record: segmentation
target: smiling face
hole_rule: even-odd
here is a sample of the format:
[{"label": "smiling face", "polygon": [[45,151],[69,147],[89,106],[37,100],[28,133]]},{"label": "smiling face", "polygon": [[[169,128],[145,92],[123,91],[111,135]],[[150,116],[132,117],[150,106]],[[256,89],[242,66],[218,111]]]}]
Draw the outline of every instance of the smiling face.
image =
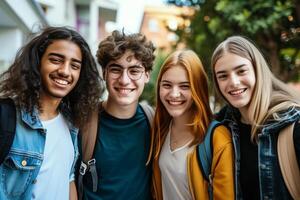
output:
[{"label": "smiling face", "polygon": [[108,63],[105,69],[104,75],[106,82],[108,93],[109,93],[108,98],[108,103],[115,106],[120,106],[137,105],[139,98],[143,91],[145,84],[149,82],[149,72],[145,71],[145,69],[141,62],[135,58],[133,53],[130,51],[126,51],[124,55],[116,61],[112,61]]},{"label": "smiling face", "polygon": [[41,74],[42,86],[41,96],[44,100],[47,99],[53,99],[60,100],[64,97],[74,88],[78,81],[81,69],[81,65],[82,57],[81,51],[77,44],[67,40],[54,40],[47,48],[41,59],[40,74]]},{"label": "smiling face", "polygon": [[186,71],[183,67],[179,66],[173,66],[167,70],[162,76],[160,83],[159,93],[160,99],[171,117],[176,118],[188,116],[191,111],[191,106],[193,102],[189,79],[188,80],[188,75]]},{"label": "smiling face", "polygon": [[254,69],[252,63],[247,59],[232,53],[226,53],[218,59],[214,67],[214,71],[219,89],[222,94],[227,101],[233,106],[237,108],[241,111],[248,108],[249,104],[250,104],[253,93],[255,87],[256,79]]}]

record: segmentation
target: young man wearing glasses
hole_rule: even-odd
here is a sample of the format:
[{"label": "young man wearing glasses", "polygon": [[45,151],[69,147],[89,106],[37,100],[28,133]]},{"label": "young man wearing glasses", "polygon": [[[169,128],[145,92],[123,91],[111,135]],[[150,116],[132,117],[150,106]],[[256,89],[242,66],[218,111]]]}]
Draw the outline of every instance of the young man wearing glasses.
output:
[{"label": "young man wearing glasses", "polygon": [[84,176],[83,183],[84,199],[121,200],[127,199],[134,200],[146,200],[151,199],[150,185],[151,183],[151,166],[146,165],[149,152],[150,142],[150,125],[142,108],[138,103],[140,95],[142,94],[145,84],[149,82],[150,74],[155,56],[153,54],[155,49],[152,42],[146,40],[145,36],[138,34],[127,35],[118,31],[114,31],[113,33],[100,43],[97,53],[97,59],[102,68],[104,80],[105,80],[108,92],[108,99],[102,103],[102,109],[99,115],[98,131],[93,156],[96,160],[96,168],[98,179],[95,192],[93,192],[94,183],[92,176]]}]

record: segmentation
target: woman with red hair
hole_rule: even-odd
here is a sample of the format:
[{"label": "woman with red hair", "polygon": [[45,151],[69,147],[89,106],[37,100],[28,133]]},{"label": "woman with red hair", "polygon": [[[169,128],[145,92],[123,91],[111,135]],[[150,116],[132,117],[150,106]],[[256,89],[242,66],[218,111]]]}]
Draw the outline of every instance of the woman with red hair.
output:
[{"label": "woman with red hair", "polygon": [[[209,199],[208,188],[208,183],[204,178],[201,172],[197,155],[196,146],[203,141],[208,127],[213,118],[209,103],[209,97],[207,76],[200,60],[196,54],[190,50],[183,50],[172,53],[163,64],[158,76],[157,85],[156,112],[154,117],[153,136],[151,150],[153,161],[153,174],[154,198],[160,200],[171,200],[178,199],[182,200],[197,199]],[[211,172],[213,180],[212,184],[213,188],[213,199],[234,199],[233,150],[231,138],[228,129],[221,125],[217,127],[214,131],[212,139],[213,153]]]}]

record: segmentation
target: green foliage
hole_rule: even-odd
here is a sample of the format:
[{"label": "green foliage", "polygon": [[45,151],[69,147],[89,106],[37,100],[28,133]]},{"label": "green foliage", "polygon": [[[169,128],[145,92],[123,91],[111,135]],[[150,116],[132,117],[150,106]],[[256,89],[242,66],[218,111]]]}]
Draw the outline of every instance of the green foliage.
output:
[{"label": "green foliage", "polygon": [[212,0],[208,1],[194,0],[170,0],[167,2],[180,6],[190,5],[200,7],[196,12],[192,19],[190,27],[186,27],[175,32],[180,36],[180,42],[185,42],[191,48],[196,51],[202,60],[209,73],[210,58],[216,45],[222,41],[227,37],[233,35],[243,35],[252,39],[257,44],[271,64],[273,73],[285,81],[299,76],[300,67],[298,53],[290,54],[286,55],[284,49],[293,49],[293,52],[299,52],[300,48],[300,1],[296,0],[251,0],[247,1],[237,0]]},{"label": "green foliage", "polygon": [[166,57],[166,55],[162,52],[158,52],[156,57],[152,72],[151,73],[151,77],[149,83],[147,84],[146,85],[143,92],[141,96],[141,100],[146,100],[150,105],[154,106],[155,102],[156,92],[156,83],[159,71]]}]

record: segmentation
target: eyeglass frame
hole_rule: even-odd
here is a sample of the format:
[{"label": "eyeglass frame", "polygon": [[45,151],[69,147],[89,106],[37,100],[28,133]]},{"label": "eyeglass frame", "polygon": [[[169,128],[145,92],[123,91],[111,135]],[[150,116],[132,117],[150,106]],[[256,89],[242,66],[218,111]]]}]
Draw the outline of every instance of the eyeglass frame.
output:
[{"label": "eyeglass frame", "polygon": [[[129,78],[133,81],[137,81],[137,80],[141,79],[142,76],[145,71],[146,73],[146,70],[144,66],[140,65],[133,65],[125,68],[121,65],[117,64],[112,64],[108,66],[107,65],[106,71],[109,76],[113,79],[115,80],[120,78],[123,74],[125,70],[128,77]],[[130,70],[132,69],[141,69],[140,74],[138,78],[132,78],[132,74],[130,74]],[[119,74],[111,72],[111,68],[115,68],[121,70]]]}]

